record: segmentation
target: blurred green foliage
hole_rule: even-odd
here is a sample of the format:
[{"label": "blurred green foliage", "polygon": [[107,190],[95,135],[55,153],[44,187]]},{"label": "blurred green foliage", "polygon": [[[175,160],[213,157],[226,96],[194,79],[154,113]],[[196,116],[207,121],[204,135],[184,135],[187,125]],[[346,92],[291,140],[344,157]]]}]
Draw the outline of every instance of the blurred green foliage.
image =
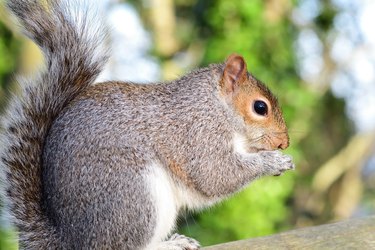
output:
[{"label": "blurred green foliage", "polygon": [[0,227],[0,250],[14,250],[18,249],[18,246],[15,233],[14,232],[14,231],[7,228]]},{"label": "blurred green foliage", "polygon": [[14,38],[11,32],[5,25],[5,24],[0,21],[0,79],[0,112],[4,108],[5,100],[6,100],[5,96],[7,92],[8,86],[11,82],[10,79],[12,75],[11,74],[15,70],[17,59],[17,55],[19,51],[19,43]]},{"label": "blurred green foliage", "polygon": [[0,55],[1,53],[0,62],[0,84],[2,87],[3,85],[10,81],[7,81],[7,77],[14,71],[16,60],[16,56],[15,56],[18,49],[18,43],[16,43],[11,32],[4,24],[0,22]]}]

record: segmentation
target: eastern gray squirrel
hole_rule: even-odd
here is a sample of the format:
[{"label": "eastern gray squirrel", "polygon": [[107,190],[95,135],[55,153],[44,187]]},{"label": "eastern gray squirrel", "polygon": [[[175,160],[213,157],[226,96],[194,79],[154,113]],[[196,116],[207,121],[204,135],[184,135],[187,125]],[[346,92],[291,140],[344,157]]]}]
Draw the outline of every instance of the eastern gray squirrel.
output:
[{"label": "eastern gray squirrel", "polygon": [[27,36],[41,48],[45,56],[46,69],[34,78],[24,79],[22,95],[13,99],[3,119],[3,132],[1,136],[0,168],[4,174],[6,204],[18,229],[21,248],[36,249],[199,249],[198,242],[182,235],[170,235],[174,228],[178,212],[182,209],[199,209],[213,204],[238,191],[251,181],[265,175],[278,175],[287,170],[294,168],[291,158],[278,150],[288,148],[289,141],[287,129],[277,100],[267,87],[248,72],[243,57],[233,54],[223,63],[196,70],[176,80],[167,83],[137,84],[122,82],[109,82],[93,84],[108,58],[107,53],[100,49],[105,35],[102,25],[83,15],[75,16],[67,1],[49,0],[7,0],[8,7],[18,18]]}]

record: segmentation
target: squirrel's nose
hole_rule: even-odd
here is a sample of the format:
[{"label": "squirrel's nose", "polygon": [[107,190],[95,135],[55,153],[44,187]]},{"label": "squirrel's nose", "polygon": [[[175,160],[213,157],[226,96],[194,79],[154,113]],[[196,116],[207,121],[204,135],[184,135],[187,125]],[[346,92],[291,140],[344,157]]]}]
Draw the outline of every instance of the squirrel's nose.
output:
[{"label": "squirrel's nose", "polygon": [[278,148],[283,150],[287,148],[289,145],[289,143],[287,142],[282,142],[278,147]]},{"label": "squirrel's nose", "polygon": [[279,149],[283,150],[287,148],[289,145],[289,140],[288,135],[287,135],[280,137],[276,137],[273,142],[274,145],[273,145],[275,149]]}]

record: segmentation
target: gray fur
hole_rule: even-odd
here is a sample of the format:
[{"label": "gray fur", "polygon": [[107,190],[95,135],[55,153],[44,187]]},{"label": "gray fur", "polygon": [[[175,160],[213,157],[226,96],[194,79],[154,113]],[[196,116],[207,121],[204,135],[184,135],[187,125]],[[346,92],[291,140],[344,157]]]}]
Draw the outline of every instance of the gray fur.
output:
[{"label": "gray fur", "polygon": [[[14,99],[4,123],[5,132],[2,139],[5,144],[1,153],[1,168],[7,171],[7,196],[10,210],[20,232],[21,244],[29,249],[35,248],[74,249],[140,249],[148,246],[153,236],[157,221],[156,213],[158,206],[148,191],[149,185],[147,177],[152,173],[151,166],[157,161],[178,186],[197,194],[209,205],[239,190],[252,180],[264,175],[277,175],[293,167],[291,159],[277,151],[241,154],[234,151],[233,134],[249,134],[249,127],[241,116],[221,94],[220,82],[225,65],[218,64],[192,72],[174,82],[145,85],[115,82],[92,85],[106,58],[106,54],[96,53],[103,33],[91,25],[72,26],[74,22],[68,21],[66,8],[57,1],[47,1],[51,8],[49,13],[36,1],[12,0],[7,5],[18,16],[25,28],[28,36],[41,46],[47,58],[47,71],[31,81],[35,84],[26,83],[27,88],[20,99]],[[185,249],[187,244],[194,249],[199,248],[196,242],[185,237],[173,236],[165,246],[176,243],[175,249]]]}]

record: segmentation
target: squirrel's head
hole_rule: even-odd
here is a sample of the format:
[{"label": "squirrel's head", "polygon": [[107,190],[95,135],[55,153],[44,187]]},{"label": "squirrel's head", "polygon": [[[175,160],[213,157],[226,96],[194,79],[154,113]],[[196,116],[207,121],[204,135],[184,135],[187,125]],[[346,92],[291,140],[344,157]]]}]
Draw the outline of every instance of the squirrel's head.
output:
[{"label": "squirrel's head", "polygon": [[277,99],[265,85],[253,77],[247,70],[246,64],[242,56],[231,54],[224,64],[222,76],[220,83],[221,91],[225,99],[243,119],[246,126],[246,142],[248,152],[256,152],[262,150],[286,149],[289,145],[289,140],[287,128],[280,108]]}]

